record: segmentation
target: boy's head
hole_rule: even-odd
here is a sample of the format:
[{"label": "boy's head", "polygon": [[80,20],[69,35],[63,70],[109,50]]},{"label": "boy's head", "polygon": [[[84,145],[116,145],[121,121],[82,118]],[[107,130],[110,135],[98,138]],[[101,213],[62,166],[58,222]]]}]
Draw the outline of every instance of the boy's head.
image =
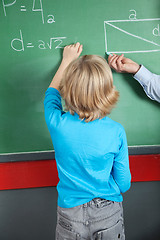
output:
[{"label": "boy's head", "polygon": [[113,85],[113,79],[111,70],[105,59],[99,56],[95,55],[85,55],[75,60],[69,64],[64,73],[63,78],[60,85],[60,91],[61,95],[65,101],[66,109],[73,115],[75,111],[79,115],[80,119],[85,119],[86,122],[92,121],[96,119],[104,117],[111,112],[112,109],[118,100],[119,94],[115,89]]}]

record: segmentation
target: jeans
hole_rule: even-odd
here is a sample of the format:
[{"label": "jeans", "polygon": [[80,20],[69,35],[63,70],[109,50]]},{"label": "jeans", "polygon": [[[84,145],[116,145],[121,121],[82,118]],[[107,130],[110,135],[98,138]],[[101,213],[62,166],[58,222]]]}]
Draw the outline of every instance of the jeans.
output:
[{"label": "jeans", "polygon": [[124,228],[123,211],[122,203],[110,201],[103,199],[99,198],[95,198],[87,203],[71,208],[65,208],[57,207],[57,219],[56,236],[56,240],[97,240],[125,240]]}]

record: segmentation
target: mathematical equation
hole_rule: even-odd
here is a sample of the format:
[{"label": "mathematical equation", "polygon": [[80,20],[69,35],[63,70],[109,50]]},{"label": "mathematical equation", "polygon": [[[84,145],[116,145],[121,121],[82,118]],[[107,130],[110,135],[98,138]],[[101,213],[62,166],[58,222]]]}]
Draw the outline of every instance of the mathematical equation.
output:
[{"label": "mathematical equation", "polygon": [[37,42],[33,44],[32,42],[28,42],[25,46],[24,43],[24,41],[22,33],[22,30],[20,30],[20,36],[19,38],[15,38],[11,41],[11,45],[12,49],[19,52],[23,51],[27,48],[32,48],[37,47],[42,50],[50,49],[50,50],[54,48],[54,49],[63,48],[62,43],[63,45],[63,41],[67,38],[65,37],[54,37],[50,38],[48,43],[46,43],[46,42],[42,40],[38,40]]},{"label": "mathematical equation", "polygon": [[[41,15],[42,22],[44,25],[45,21],[44,14],[42,3],[42,0],[33,0],[33,3],[31,11],[34,12],[39,12]],[[15,5],[17,0],[15,0],[9,3],[6,3],[9,1],[5,0],[2,0],[2,4],[5,17],[6,15],[7,17],[7,11],[6,13],[7,8],[12,6]],[[46,16],[48,17],[47,18],[46,22],[49,24],[55,23],[55,19],[54,15],[50,14]],[[22,12],[26,12],[28,11],[26,7],[27,6],[21,5],[20,7],[20,11]]]}]

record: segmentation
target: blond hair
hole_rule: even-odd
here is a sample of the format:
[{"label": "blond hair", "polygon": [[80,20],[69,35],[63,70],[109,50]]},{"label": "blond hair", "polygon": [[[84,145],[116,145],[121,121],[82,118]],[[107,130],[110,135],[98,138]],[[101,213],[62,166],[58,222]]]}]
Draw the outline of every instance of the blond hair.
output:
[{"label": "blond hair", "polygon": [[68,110],[73,116],[75,112],[79,115],[79,118],[83,120],[83,119],[87,122],[92,121],[99,118],[102,118],[109,114],[116,103],[118,99],[119,95],[118,91],[116,91],[113,85],[113,79],[111,70],[105,59],[99,56],[95,55],[85,55],[75,60],[69,64],[64,73],[60,86],[60,93],[65,102],[66,110]]}]

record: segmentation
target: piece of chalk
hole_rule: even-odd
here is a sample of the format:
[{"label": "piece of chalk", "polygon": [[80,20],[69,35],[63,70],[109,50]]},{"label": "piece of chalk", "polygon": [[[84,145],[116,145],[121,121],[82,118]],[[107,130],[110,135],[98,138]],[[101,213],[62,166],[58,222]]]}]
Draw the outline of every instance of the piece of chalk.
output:
[{"label": "piece of chalk", "polygon": [[106,55],[110,55],[113,56],[113,54],[109,52],[105,52],[108,54]]}]

